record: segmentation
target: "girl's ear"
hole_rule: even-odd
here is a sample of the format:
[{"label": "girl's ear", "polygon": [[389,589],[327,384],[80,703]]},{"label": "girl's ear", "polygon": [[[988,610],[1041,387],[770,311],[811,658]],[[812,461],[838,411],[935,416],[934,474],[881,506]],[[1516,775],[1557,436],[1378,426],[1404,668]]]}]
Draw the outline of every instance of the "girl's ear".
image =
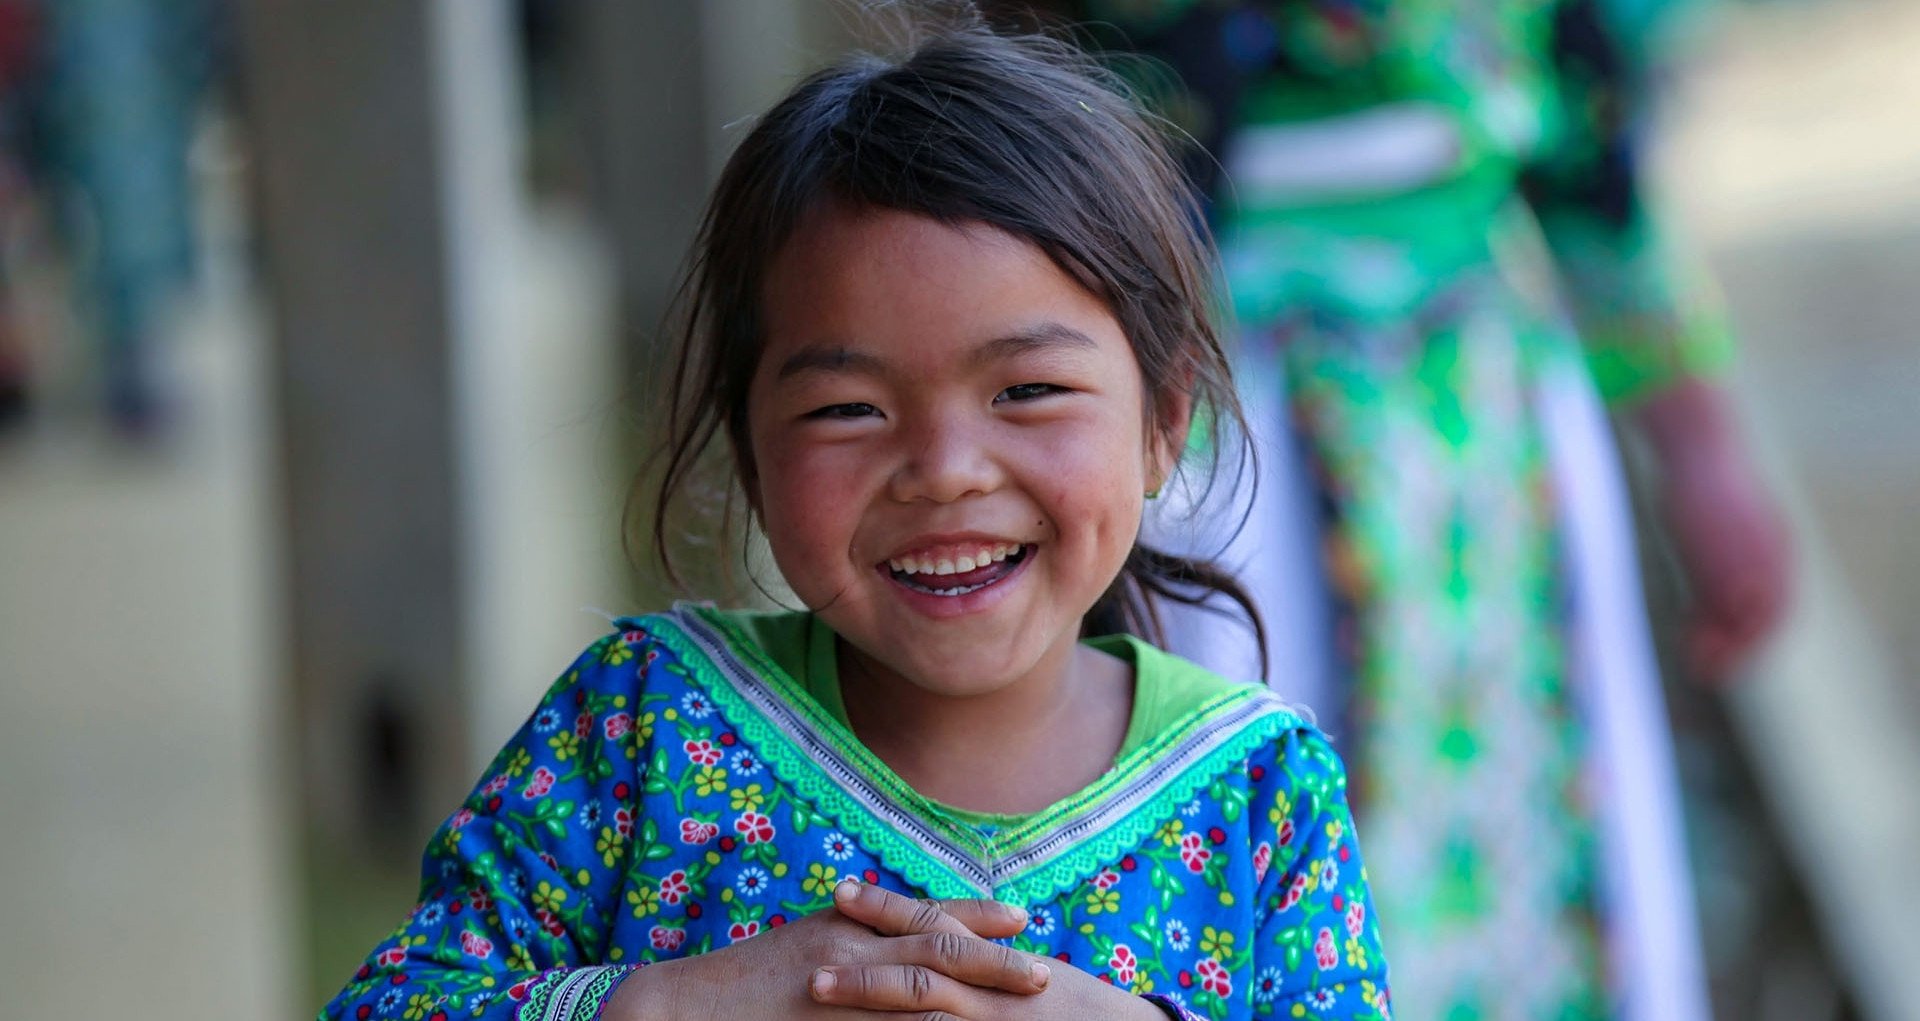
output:
[{"label": "girl's ear", "polygon": [[1171,478],[1188,443],[1193,406],[1191,385],[1176,385],[1155,396],[1157,407],[1155,436],[1149,437],[1146,470],[1149,494],[1157,494]]}]

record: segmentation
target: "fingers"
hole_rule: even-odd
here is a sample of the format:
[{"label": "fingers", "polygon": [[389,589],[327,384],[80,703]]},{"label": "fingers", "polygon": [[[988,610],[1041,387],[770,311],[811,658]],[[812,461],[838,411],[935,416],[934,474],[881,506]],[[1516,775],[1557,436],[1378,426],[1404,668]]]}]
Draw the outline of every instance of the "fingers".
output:
[{"label": "fingers", "polygon": [[969,935],[943,931],[901,938],[897,942],[903,951],[901,958],[904,963],[921,966],[974,987],[993,988],[1021,995],[1037,994],[1045,989],[1052,975],[1046,964],[1010,948]]},{"label": "fingers", "polygon": [[845,916],[866,925],[883,936],[907,936],[944,931],[993,938],[1011,937],[1024,930],[1028,920],[1025,912],[1015,907],[990,900],[960,899],[939,901],[914,899],[868,884],[849,881],[840,884],[833,892],[835,907]]},{"label": "fingers", "polygon": [[918,1021],[962,1021],[980,1000],[978,992],[951,978],[919,965],[897,964],[820,968],[813,974],[809,986],[813,1000],[823,1004],[875,1011],[922,1012],[913,1016]]}]

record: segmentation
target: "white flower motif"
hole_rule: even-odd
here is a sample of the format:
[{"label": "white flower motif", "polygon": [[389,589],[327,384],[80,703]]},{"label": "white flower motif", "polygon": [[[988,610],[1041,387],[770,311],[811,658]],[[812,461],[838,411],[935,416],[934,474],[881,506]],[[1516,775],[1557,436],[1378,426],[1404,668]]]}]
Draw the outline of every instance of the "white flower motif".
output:
[{"label": "white flower motif", "polygon": [[1051,934],[1055,927],[1055,921],[1051,912],[1046,907],[1036,907],[1031,911],[1027,930],[1030,934],[1043,937]]},{"label": "white flower motif", "polygon": [[1178,919],[1169,919],[1164,927],[1169,948],[1178,951],[1186,951],[1191,944],[1190,932],[1185,923]]},{"label": "white flower motif", "polygon": [[749,749],[742,749],[734,753],[730,761],[730,766],[737,775],[745,777],[757,775],[763,769],[760,758]]},{"label": "white flower motif", "polygon": [[743,897],[757,897],[764,893],[771,879],[766,871],[756,866],[750,866],[741,870],[735,881],[735,887]]},{"label": "white flower motif", "polygon": [[1278,966],[1269,966],[1261,971],[1256,978],[1252,993],[1256,1001],[1262,1003],[1272,1002],[1278,995],[1282,984],[1282,974]]},{"label": "white flower motif", "polygon": [[823,840],[823,849],[828,857],[836,861],[844,861],[852,856],[855,846],[853,842],[842,833],[835,831],[828,834]]},{"label": "white flower motif", "polygon": [[705,695],[699,692],[688,692],[682,699],[682,708],[688,717],[694,719],[703,719],[712,714],[713,710],[712,704]]}]

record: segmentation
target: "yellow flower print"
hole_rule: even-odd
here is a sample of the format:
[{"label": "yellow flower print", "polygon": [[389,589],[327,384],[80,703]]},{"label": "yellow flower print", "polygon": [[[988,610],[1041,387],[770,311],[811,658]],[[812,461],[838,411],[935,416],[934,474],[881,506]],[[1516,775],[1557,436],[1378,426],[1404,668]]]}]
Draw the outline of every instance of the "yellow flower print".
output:
[{"label": "yellow flower print", "polygon": [[1291,800],[1288,793],[1284,788],[1276,793],[1274,806],[1269,810],[1269,818],[1271,823],[1276,826],[1292,812]]},{"label": "yellow flower print", "polygon": [[411,994],[406,1007],[403,1016],[408,1021],[418,1021],[429,1013],[435,1005],[432,998],[427,994]]},{"label": "yellow flower print", "polygon": [[1101,889],[1097,888],[1088,892],[1086,900],[1088,914],[1117,913],[1120,906],[1120,896],[1116,889]]},{"label": "yellow flower print", "polygon": [[556,760],[562,762],[579,753],[579,737],[573,730],[564,730],[549,738],[547,744],[554,749]]},{"label": "yellow flower print", "polygon": [[517,777],[523,774],[532,762],[530,751],[524,748],[516,748],[509,760],[506,769],[506,774],[511,777]]},{"label": "yellow flower print", "polygon": [[1182,836],[1183,824],[1181,820],[1174,819],[1162,826],[1157,834],[1163,846],[1171,847],[1179,843]]},{"label": "yellow flower print", "polygon": [[627,891],[626,900],[633,907],[632,914],[634,918],[638,919],[647,917],[659,909],[659,900],[657,891],[652,885]]},{"label": "yellow flower print", "polygon": [[702,796],[723,792],[727,790],[727,773],[725,769],[709,766],[702,766],[696,777],[696,792]]},{"label": "yellow flower print", "polygon": [[653,734],[658,718],[654,712],[646,712],[637,718],[635,724],[636,742],[644,743],[650,740]]},{"label": "yellow flower print", "polygon": [[1362,979],[1361,984],[1361,995],[1364,1003],[1376,1009],[1380,1009],[1380,991],[1374,982],[1370,980]]},{"label": "yellow flower print", "polygon": [[603,663],[616,666],[630,661],[633,657],[632,649],[626,642],[618,640],[611,641],[602,656]]},{"label": "yellow flower print", "polygon": [[561,910],[569,895],[566,889],[554,886],[546,881],[540,881],[533,894],[532,901],[536,908],[542,908],[557,914]]},{"label": "yellow flower print", "polygon": [[509,970],[522,971],[531,971],[536,970],[529,952],[525,946],[520,944],[513,944],[509,949],[507,956],[507,962]]},{"label": "yellow flower print", "polygon": [[1345,950],[1346,960],[1349,965],[1358,969],[1366,969],[1368,965],[1368,957],[1365,945],[1357,938],[1349,936],[1345,942]]},{"label": "yellow flower print", "polygon": [[1155,987],[1153,979],[1143,971],[1137,974],[1136,978],[1131,987],[1131,991],[1136,995],[1146,995],[1152,993]]},{"label": "yellow flower print", "polygon": [[731,807],[735,812],[759,811],[764,801],[761,784],[750,784],[744,787],[733,789],[730,796]]},{"label": "yellow flower print", "polygon": [[1310,863],[1306,886],[1306,892],[1314,892],[1319,888],[1320,878],[1324,859],[1316,859]]},{"label": "yellow flower print", "polygon": [[809,875],[803,882],[803,891],[814,896],[824,896],[832,890],[837,880],[837,868],[813,862],[809,867]]},{"label": "yellow flower print", "polygon": [[624,848],[625,837],[610,827],[602,827],[596,840],[595,848],[600,854],[604,865],[610,868],[614,866]]},{"label": "yellow flower print", "polygon": [[1235,936],[1231,931],[1217,930],[1210,926],[1203,926],[1200,948],[1203,953],[1207,954],[1217,961],[1223,961],[1232,956]]},{"label": "yellow flower print", "polygon": [[1344,824],[1342,820],[1335,818],[1326,824],[1325,831],[1330,841],[1337,845],[1344,835]]}]

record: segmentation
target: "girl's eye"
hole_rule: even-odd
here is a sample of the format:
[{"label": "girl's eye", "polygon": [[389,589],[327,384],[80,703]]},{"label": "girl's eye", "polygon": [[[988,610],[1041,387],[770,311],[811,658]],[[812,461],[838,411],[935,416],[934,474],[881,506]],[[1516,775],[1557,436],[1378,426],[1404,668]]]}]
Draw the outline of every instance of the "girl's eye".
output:
[{"label": "girl's eye", "polygon": [[862,418],[877,415],[879,410],[870,404],[854,402],[827,406],[808,413],[805,417],[811,419],[822,419],[833,420]]},{"label": "girl's eye", "polygon": [[1054,384],[1044,383],[1024,383],[1008,387],[995,397],[996,404],[1002,401],[1023,402],[1058,393],[1065,393],[1065,388]]}]

